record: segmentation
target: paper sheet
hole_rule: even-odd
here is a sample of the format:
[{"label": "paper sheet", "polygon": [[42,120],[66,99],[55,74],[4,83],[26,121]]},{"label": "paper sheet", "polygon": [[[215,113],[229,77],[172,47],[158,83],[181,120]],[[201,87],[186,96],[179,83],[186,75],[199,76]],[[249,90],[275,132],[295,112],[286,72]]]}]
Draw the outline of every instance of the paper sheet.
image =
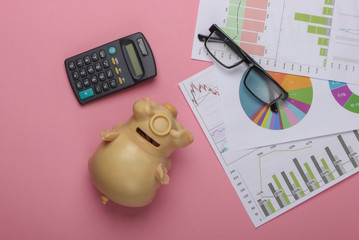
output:
[{"label": "paper sheet", "polygon": [[[199,8],[192,53],[192,58],[201,60],[212,61],[204,47],[203,42],[198,41],[197,33],[208,34],[209,27],[213,24],[217,24],[246,51],[267,70],[330,80],[359,84],[359,32],[359,2],[354,0],[324,0],[320,1],[304,0],[300,1],[278,0],[201,0]],[[230,57],[226,49],[216,49],[217,54],[225,58]]]},{"label": "paper sheet", "polygon": [[218,87],[215,70],[213,66],[180,83],[179,85],[187,101],[200,124],[209,142],[245,208],[255,227],[258,227],[285,212],[359,171],[358,170],[359,133],[357,130],[345,133],[301,141],[249,150],[232,151],[228,145],[227,132],[223,121],[220,95],[223,96]]}]

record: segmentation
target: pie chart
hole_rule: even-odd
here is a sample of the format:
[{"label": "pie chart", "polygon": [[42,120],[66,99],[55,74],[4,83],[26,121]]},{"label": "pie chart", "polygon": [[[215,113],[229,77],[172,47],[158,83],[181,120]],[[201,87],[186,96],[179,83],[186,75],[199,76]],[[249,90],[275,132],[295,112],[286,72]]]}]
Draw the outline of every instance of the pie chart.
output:
[{"label": "pie chart", "polygon": [[349,111],[355,113],[359,113],[359,96],[353,93],[350,89],[347,83],[340,82],[334,81],[329,81],[329,85],[333,96],[338,103],[344,108]]},{"label": "pie chart", "polygon": [[274,72],[269,72],[270,75],[287,91],[289,95],[285,101],[279,100],[277,104],[278,109],[278,113],[275,113],[270,110],[270,107],[257,100],[245,87],[242,79],[239,89],[239,96],[242,108],[250,120],[257,125],[266,129],[275,130],[280,130],[287,129],[299,123],[308,113],[312,103],[313,95],[313,90],[310,78],[306,77]]}]

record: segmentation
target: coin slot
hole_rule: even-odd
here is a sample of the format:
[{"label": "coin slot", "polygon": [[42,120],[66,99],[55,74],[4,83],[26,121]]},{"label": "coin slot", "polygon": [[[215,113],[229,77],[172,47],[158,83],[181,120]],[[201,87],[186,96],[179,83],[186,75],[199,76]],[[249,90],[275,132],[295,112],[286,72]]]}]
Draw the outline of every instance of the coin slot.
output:
[{"label": "coin slot", "polygon": [[158,147],[161,145],[149,136],[143,131],[139,128],[137,126],[136,132],[147,141],[153,145],[153,146]]}]

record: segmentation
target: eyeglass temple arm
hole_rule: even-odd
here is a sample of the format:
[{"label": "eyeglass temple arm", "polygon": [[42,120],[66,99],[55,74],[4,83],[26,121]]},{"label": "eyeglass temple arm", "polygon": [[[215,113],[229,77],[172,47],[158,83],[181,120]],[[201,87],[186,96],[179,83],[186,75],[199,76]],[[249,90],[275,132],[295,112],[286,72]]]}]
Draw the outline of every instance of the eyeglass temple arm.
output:
[{"label": "eyeglass temple arm", "polygon": [[214,42],[218,42],[223,43],[223,40],[219,38],[215,37],[211,37],[209,40],[209,36],[202,34],[198,34],[198,37],[199,41],[203,42],[207,41]]}]

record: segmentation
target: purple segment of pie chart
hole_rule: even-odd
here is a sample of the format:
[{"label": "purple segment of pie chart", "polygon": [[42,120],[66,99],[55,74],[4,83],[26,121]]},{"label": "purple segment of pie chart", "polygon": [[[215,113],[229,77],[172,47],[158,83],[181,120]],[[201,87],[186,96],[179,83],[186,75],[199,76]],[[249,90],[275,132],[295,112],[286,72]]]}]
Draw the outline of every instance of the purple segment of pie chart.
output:
[{"label": "purple segment of pie chart", "polygon": [[334,89],[331,90],[334,97],[338,103],[342,106],[344,106],[349,99],[353,93],[352,92],[349,88],[348,85],[344,85],[344,86]]}]

